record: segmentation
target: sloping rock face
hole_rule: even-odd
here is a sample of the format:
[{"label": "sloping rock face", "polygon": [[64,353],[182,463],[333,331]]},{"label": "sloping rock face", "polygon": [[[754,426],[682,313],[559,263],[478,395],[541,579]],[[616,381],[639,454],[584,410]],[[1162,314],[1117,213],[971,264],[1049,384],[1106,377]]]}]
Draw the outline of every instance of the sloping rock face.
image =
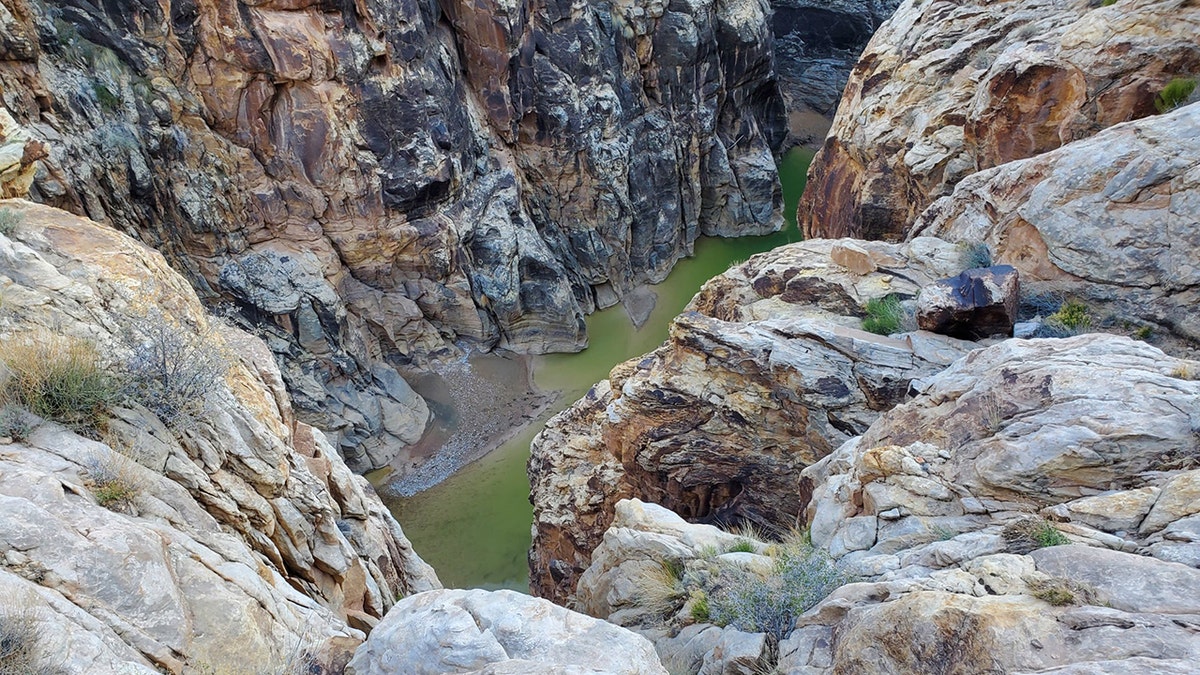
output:
[{"label": "sloping rock face", "polygon": [[[19,215],[14,232],[0,236],[0,286],[4,298],[0,335],[7,343],[31,335],[66,335],[94,342],[102,353],[119,360],[120,331],[152,310],[208,337],[230,367],[208,396],[210,407],[195,423],[171,432],[144,408],[116,410],[103,443],[89,440],[47,421],[36,425],[27,439],[0,447],[0,588],[32,617],[68,672],[181,672],[187,667],[216,671],[277,667],[288,655],[308,652],[326,665],[342,662],[400,595],[440,587],[433,571],[416,556],[403,532],[363,478],[353,475],[320,432],[295,419],[273,357],[262,341],[207,316],[191,287],[159,255],[118,232],[55,209],[9,200],[2,207]],[[93,495],[97,474],[119,470],[135,493],[106,510]]]},{"label": "sloping rock face", "polygon": [[775,56],[781,90],[785,99],[792,142],[816,146],[823,140],[852,69],[875,31],[896,9],[900,0],[839,0],[835,2],[816,0],[772,0],[772,27],[775,39]]},{"label": "sloping rock face", "polygon": [[1154,327],[1156,335],[1177,337],[1193,343],[1200,340],[1200,319],[1192,309],[1200,299],[1200,280],[1195,262],[1200,239],[1200,169],[1195,162],[1200,153],[1200,105],[1192,104],[1167,114],[1119,125],[1050,153],[983,171],[964,179],[950,195],[933,203],[917,221],[913,233],[988,244],[998,261],[1018,267],[1024,283],[1045,290],[1070,290],[1101,313],[1113,314],[1116,319]]},{"label": "sloping rock face", "polygon": [[[1192,521],[1200,503],[1188,494],[1200,468],[1195,411],[1200,403],[1200,384],[1185,377],[1190,365],[1141,342],[1108,335],[1089,335],[1063,340],[1011,340],[973,353],[922,385],[922,395],[884,415],[868,432],[804,472],[813,489],[807,513],[813,541],[875,584],[867,589],[846,588],[800,621],[800,628],[781,648],[785,663],[799,672],[1025,672],[1141,657],[1152,662],[1143,672],[1167,672],[1195,659],[1200,643],[1193,630],[1200,612],[1189,589],[1200,583]],[[1078,545],[1041,548],[1013,536],[1014,522],[1038,513]],[[1067,589],[1065,595],[1046,595],[1047,588]],[[1055,608],[1033,597],[1062,603]]]},{"label": "sloping rock face", "polygon": [[436,675],[447,673],[490,675],[510,674],[547,675],[575,673],[614,675],[666,675],[651,644],[643,637],[612,624],[513,591],[441,590],[418,594],[400,601],[356,653],[347,670],[348,675],[390,675],[401,672],[416,675]]},{"label": "sloping rock face", "polygon": [[921,239],[905,245],[843,241],[809,241],[762,254],[710,281],[672,325],[669,340],[656,351],[618,366],[583,399],[553,419],[534,441],[529,467],[536,533],[530,556],[533,589],[541,596],[564,602],[610,522],[616,501],[633,497],[662,504],[693,521],[730,523],[749,522],[768,529],[791,527],[802,501],[796,487],[800,471],[866,428],[879,414],[907,396],[909,381],[936,373],[972,347],[970,343],[922,332],[895,339],[866,333],[858,328],[865,300],[893,293],[913,297],[921,286],[956,270],[957,248],[935,239]]},{"label": "sloping rock face", "polygon": [[771,152],[783,139],[785,122],[774,76],[766,0],[733,0],[668,6],[658,1],[606,5],[402,2],[391,0],[352,3],[172,1],[164,4],[13,1],[5,12],[0,77],[6,106],[34,139],[51,141],[50,155],[30,197],[119,227],[163,251],[209,301],[227,303],[243,322],[266,332],[303,419],[338,434],[339,445],[357,467],[378,466],[381,449],[411,443],[420,426],[389,427],[387,406],[413,407],[392,366],[423,363],[463,342],[524,352],[580,349],[585,343],[583,314],[645,281],[661,280],[700,234],[762,234],[779,228],[779,191]]},{"label": "sloping rock face", "polygon": [[1085,0],[1047,0],[996,2],[924,2],[907,0],[873,38],[852,74],[829,137],[811,165],[809,182],[797,215],[807,237],[902,238],[923,209],[973,172],[1054,149],[1112,125],[1154,114],[1154,97],[1171,79],[1200,71],[1200,46],[1194,38],[1200,23],[1200,7],[1184,0],[1135,0],[1101,8]]}]

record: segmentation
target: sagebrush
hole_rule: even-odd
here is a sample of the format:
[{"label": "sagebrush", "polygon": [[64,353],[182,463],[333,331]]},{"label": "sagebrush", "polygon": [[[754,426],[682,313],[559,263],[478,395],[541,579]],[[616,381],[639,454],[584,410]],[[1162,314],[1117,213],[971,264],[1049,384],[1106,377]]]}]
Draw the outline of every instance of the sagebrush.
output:
[{"label": "sagebrush", "polygon": [[184,427],[202,415],[211,405],[213,392],[223,383],[230,361],[212,329],[194,330],[154,309],[133,318],[123,331],[122,338],[128,355],[123,365],[122,392],[126,398],[147,408],[168,426],[174,428]]}]

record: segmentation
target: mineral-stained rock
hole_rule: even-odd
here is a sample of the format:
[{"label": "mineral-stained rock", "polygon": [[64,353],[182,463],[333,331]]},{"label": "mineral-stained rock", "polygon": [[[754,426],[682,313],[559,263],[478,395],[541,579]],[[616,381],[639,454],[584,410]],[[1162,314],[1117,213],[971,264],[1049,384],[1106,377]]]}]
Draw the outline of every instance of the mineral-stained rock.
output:
[{"label": "mineral-stained rock", "polygon": [[531,558],[533,586],[540,595],[561,601],[567,597],[612,518],[612,508],[619,499],[633,497],[661,504],[694,521],[734,524],[747,521],[769,529],[793,526],[801,501],[796,488],[799,472],[869,425],[879,414],[907,396],[909,381],[934,374],[974,345],[920,331],[895,340],[857,329],[864,301],[891,293],[914,296],[920,287],[956,269],[956,248],[931,238],[901,245],[866,242],[861,250],[878,268],[864,275],[835,263],[831,252],[852,242],[808,241],[763,254],[709,282],[672,326],[669,341],[653,353],[620,365],[573,407],[553,418],[534,442],[529,466],[536,532]]},{"label": "mineral-stained rock", "polygon": [[[116,410],[103,443],[88,440],[50,422],[38,423],[26,439],[0,448],[0,585],[26,597],[33,613],[53,629],[49,644],[64,643],[70,672],[142,672],[151,665],[176,674],[183,669],[268,668],[300,647],[330,664],[348,653],[393,604],[396,596],[440,586],[364,479],[351,473],[322,433],[294,418],[275,360],[260,340],[206,316],[193,290],[159,255],[116,231],[51,208],[10,200],[4,206],[20,213],[21,225],[9,236],[0,236],[0,287],[5,291],[0,336],[6,343],[32,336],[65,335],[94,342],[107,360],[120,363],[130,346],[120,338],[123,328],[154,313],[185,331],[203,334],[230,369],[207,393],[208,408],[191,424],[171,431],[141,406]],[[102,475],[122,474],[137,489],[107,510],[92,493]]]},{"label": "mineral-stained rock", "polygon": [[1019,285],[1018,272],[1010,266],[995,267],[966,270],[956,277],[940,280],[922,289],[917,301],[916,317],[919,329],[966,339],[981,339],[996,335],[1012,335],[1019,302]]},{"label": "mineral-stained rock", "polygon": [[641,636],[612,624],[513,591],[439,590],[410,596],[397,603],[357,652],[345,671],[350,675],[390,675],[401,672],[416,675],[436,675],[444,673],[511,674],[593,673],[619,675],[666,675],[650,643]]},{"label": "mineral-stained rock", "polygon": [[159,248],[211,301],[226,304],[240,321],[266,334],[304,421],[336,433],[337,443],[358,468],[377,467],[420,432],[419,425],[391,423],[421,407],[408,397],[397,399],[380,367],[423,365],[466,344],[524,352],[573,351],[586,345],[584,317],[602,293],[622,294],[643,283],[661,280],[701,234],[766,234],[782,225],[772,151],[784,138],[785,120],[773,69],[767,0],[684,3],[639,0],[606,5],[376,0],[343,3],[170,0],[162,3],[12,2],[5,4],[0,81],[6,107],[34,141],[51,141],[30,197],[113,225]]},{"label": "mineral-stained rock", "polygon": [[1091,306],[1096,317],[1112,314],[1118,319],[1161,328],[1157,333],[1200,342],[1200,317],[1192,309],[1200,299],[1200,170],[1194,160],[1200,153],[1200,105],[1190,104],[1173,112],[1119,125],[1034,158],[1013,162],[967,177],[950,195],[931,204],[914,227],[914,232],[955,241],[982,242],[991,246],[997,261],[1019,268],[1023,285],[1074,294]]},{"label": "mineral-stained rock", "polygon": [[876,29],[897,7],[899,0],[772,0],[775,58],[789,119],[789,130],[795,142],[819,144],[828,129],[829,121],[836,109],[851,70]]},{"label": "mineral-stained rock", "polygon": [[907,0],[875,35],[852,72],[832,130],[813,163],[797,217],[808,237],[902,238],[919,213],[971,173],[1054,149],[1117,123],[1154,114],[1154,97],[1171,79],[1200,72],[1200,44],[1195,39],[1200,7],[1185,0],[1132,0],[1105,7],[1083,1],[1033,0],[956,2]]}]

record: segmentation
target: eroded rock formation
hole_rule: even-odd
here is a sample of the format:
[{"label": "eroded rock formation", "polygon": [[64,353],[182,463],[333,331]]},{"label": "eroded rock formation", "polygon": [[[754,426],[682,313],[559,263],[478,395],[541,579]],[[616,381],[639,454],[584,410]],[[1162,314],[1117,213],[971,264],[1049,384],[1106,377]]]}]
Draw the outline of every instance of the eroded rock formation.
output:
[{"label": "eroded rock formation", "polygon": [[[68,672],[180,672],[186,667],[212,670],[277,667],[287,655],[309,652],[323,663],[340,663],[401,595],[439,587],[435,573],[416,556],[398,525],[363,478],[353,474],[320,432],[295,419],[276,362],[261,340],[206,315],[192,288],[157,253],[111,229],[52,208],[9,199],[2,206],[16,224],[10,234],[0,234],[0,334],[6,343],[64,335],[91,342],[107,360],[120,361],[128,344],[118,337],[133,322],[167,316],[183,330],[200,333],[228,364],[228,372],[207,393],[208,409],[192,424],[170,431],[145,407],[117,408],[102,443],[83,438],[52,422],[34,421],[28,437],[0,446],[0,579],[7,619],[22,612],[32,617]],[[114,474],[134,489],[105,509],[93,492]]]},{"label": "eroded rock formation", "polygon": [[[1194,628],[1200,618],[1200,540],[1197,535],[1200,458],[1195,413],[1200,402],[1200,382],[1192,379],[1196,363],[1171,357],[1149,345],[1122,337],[1096,334],[1061,340],[1009,340],[972,352],[941,373],[915,384],[921,394],[881,416],[867,431],[803,472],[811,543],[853,577],[799,618],[773,651],[763,638],[697,621],[692,597],[676,595],[664,613],[660,598],[646,598],[647,579],[662,579],[662,569],[684,570],[681,578],[703,580],[697,573],[711,566],[738,566],[777,575],[780,547],[684,521],[658,506],[623,501],[575,596],[582,610],[631,626],[653,640],[661,656],[676,655],[695,670],[730,657],[717,644],[759,645],[741,656],[744,663],[790,675],[821,673],[1195,672],[1200,643]],[[761,612],[783,612],[777,598],[761,606]]]},{"label": "eroded rock formation", "polygon": [[878,31],[854,68],[829,137],[812,164],[809,183],[797,216],[808,237],[902,238],[923,209],[971,173],[1054,149],[1118,123],[1154,114],[1154,98],[1172,78],[1193,76],[1200,68],[1200,46],[1194,38],[1200,23],[1200,7],[1184,0],[1135,0],[1104,7],[1088,1],[924,2],[909,0]]},{"label": "eroded rock formation", "polygon": [[796,521],[802,498],[797,490],[799,471],[863,430],[882,412],[907,396],[909,380],[934,374],[972,347],[970,343],[922,332],[889,339],[859,329],[866,300],[891,294],[914,298],[919,288],[958,269],[957,247],[934,239],[919,239],[905,245],[829,240],[803,242],[762,254],[708,282],[671,328],[670,340],[656,351],[618,366],[583,399],[551,420],[534,442],[529,466],[536,533],[530,557],[534,590],[546,598],[565,600],[612,519],[613,504],[630,496],[662,504],[693,520],[786,529]]},{"label": "eroded rock formation", "polygon": [[1023,284],[1032,290],[1075,294],[1090,306],[1096,321],[1111,314],[1113,323],[1150,327],[1158,338],[1180,338],[1194,345],[1200,340],[1200,319],[1192,309],[1200,299],[1200,278],[1195,255],[1200,243],[1200,129],[1200,104],[1191,104],[1170,113],[1115,126],[1091,137],[1030,159],[1012,162],[965,178],[950,195],[933,203],[914,224],[913,233],[956,241],[986,243],[999,261],[1019,268]]},{"label": "eroded rock formation", "polygon": [[780,196],[771,152],[784,138],[784,116],[772,64],[766,0],[734,0],[674,5],[658,2],[521,4],[378,0],[358,4],[185,0],[151,3],[16,0],[6,5],[0,72],[5,106],[34,139],[50,140],[50,154],[31,189],[32,198],[114,225],[158,248],[197,285],[207,302],[227,303],[242,322],[266,333],[303,419],[336,434],[342,450],[355,468],[378,467],[395,447],[410,443],[423,429],[422,407],[393,366],[418,365],[462,342],[526,352],[578,349],[585,344],[583,315],[647,281],[661,280],[700,234],[762,234],[778,228]]}]

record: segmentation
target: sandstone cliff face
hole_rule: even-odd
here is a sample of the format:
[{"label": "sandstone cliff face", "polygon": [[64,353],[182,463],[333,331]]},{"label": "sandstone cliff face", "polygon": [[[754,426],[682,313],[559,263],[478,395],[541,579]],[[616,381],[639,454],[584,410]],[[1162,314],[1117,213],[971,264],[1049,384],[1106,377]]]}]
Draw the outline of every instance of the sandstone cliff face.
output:
[{"label": "sandstone cliff face", "polygon": [[1200,105],[1192,104],[1170,113],[1116,126],[1091,137],[1030,159],[1010,163],[966,177],[951,194],[931,204],[913,227],[914,234],[933,235],[952,241],[986,242],[999,261],[1016,266],[1030,289],[1069,291],[1086,301],[1097,318],[1110,313],[1118,324],[1123,321],[1154,328],[1155,339],[1181,338],[1193,344],[1200,340],[1200,319],[1193,310],[1199,298],[1195,252],[1200,242],[1200,173]]},{"label": "sandstone cliff face", "polygon": [[791,245],[757,256],[708,283],[672,326],[670,340],[653,353],[618,366],[582,400],[550,421],[534,442],[529,467],[536,533],[530,556],[533,588],[542,596],[564,602],[611,521],[614,503],[630,496],[662,504],[691,520],[786,529],[795,523],[802,499],[796,489],[800,471],[855,435],[907,394],[909,380],[934,374],[972,347],[970,343],[921,332],[894,340],[859,330],[862,305],[870,298],[893,294],[911,297],[932,280],[958,270],[957,248],[935,239],[919,239],[905,245],[824,240]]},{"label": "sandstone cliff face", "polygon": [[1105,7],[1083,0],[1034,2],[905,2],[873,38],[852,74],[829,137],[812,164],[808,186],[797,216],[807,236],[882,238],[901,238],[928,204],[951,191],[960,180],[974,172],[1054,149],[1117,123],[1154,114],[1154,97],[1170,79],[1200,72],[1200,46],[1194,38],[1200,23],[1200,7],[1183,0],[1136,0]]},{"label": "sandstone cliff face", "polygon": [[[400,595],[439,587],[432,570],[417,557],[393,518],[361,477],[353,475],[320,432],[295,419],[273,357],[260,339],[207,317],[193,290],[159,255],[118,232],[57,210],[11,199],[2,208],[17,215],[14,231],[0,237],[0,337],[8,342],[32,335],[67,335],[91,341],[112,358],[119,360],[122,328],[158,312],[209,338],[231,368],[209,395],[210,409],[194,424],[173,433],[144,408],[116,409],[104,443],[88,440],[48,421],[37,424],[27,438],[0,448],[0,588],[35,620],[70,672],[179,672],[187,666],[204,669],[275,667],[295,650],[309,651],[327,664],[343,660]],[[137,490],[114,511],[101,507],[93,493],[97,473],[118,470]]]},{"label": "sandstone cliff face", "polygon": [[380,1],[335,4],[276,2],[248,4],[213,0],[103,4],[15,0],[6,5],[0,78],[5,106],[34,139],[51,141],[50,155],[31,189],[32,198],[117,226],[158,248],[199,287],[206,301],[227,303],[243,322],[266,332],[303,419],[337,433],[341,449],[358,469],[382,464],[391,450],[421,436],[424,408],[392,369],[454,350],[457,342],[529,352],[578,349],[585,344],[583,314],[644,282],[662,279],[700,234],[763,234],[779,227],[779,192],[771,153],[784,134],[783,110],[774,77],[766,0],[726,0],[668,7],[664,2],[527,5]]}]

